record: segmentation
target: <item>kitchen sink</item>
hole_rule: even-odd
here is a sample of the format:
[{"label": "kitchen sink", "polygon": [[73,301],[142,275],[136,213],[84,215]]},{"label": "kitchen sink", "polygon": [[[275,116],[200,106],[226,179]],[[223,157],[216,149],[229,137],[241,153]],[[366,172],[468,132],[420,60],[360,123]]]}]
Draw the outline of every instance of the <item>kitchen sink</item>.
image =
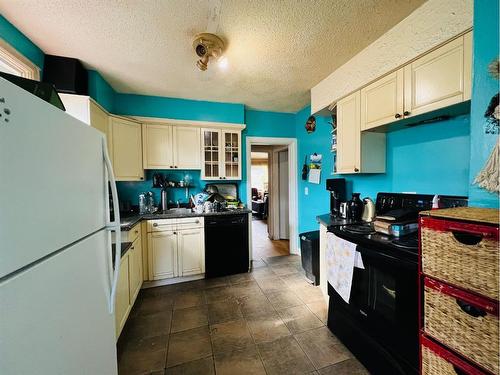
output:
[{"label": "kitchen sink", "polygon": [[171,208],[166,211],[162,212],[157,212],[160,213],[166,214],[171,213],[175,214],[180,213],[191,213],[192,211],[192,209],[188,208]]}]

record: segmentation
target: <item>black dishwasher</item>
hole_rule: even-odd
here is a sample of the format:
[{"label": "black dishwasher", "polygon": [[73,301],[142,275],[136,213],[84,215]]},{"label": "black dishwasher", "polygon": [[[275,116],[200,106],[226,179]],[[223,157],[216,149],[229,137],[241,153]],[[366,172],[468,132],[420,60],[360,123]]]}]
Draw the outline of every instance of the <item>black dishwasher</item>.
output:
[{"label": "black dishwasher", "polygon": [[229,214],[225,215],[217,215],[205,217],[205,277],[217,277],[240,273],[248,272],[249,268],[249,237],[248,214]]}]

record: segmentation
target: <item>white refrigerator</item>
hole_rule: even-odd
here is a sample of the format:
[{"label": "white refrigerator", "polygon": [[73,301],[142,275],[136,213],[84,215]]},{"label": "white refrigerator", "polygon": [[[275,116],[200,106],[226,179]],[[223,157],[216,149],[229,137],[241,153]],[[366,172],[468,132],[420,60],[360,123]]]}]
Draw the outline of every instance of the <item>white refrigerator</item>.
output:
[{"label": "white refrigerator", "polygon": [[[119,231],[118,202],[114,180],[103,134],[26,91],[0,77],[0,374],[16,375],[21,374],[95,374],[104,375],[117,373],[114,319],[114,297],[118,275],[120,251],[120,235],[115,236],[117,240],[116,271],[113,267],[111,252],[111,231]],[[115,222],[109,222],[109,188],[113,194]]]}]

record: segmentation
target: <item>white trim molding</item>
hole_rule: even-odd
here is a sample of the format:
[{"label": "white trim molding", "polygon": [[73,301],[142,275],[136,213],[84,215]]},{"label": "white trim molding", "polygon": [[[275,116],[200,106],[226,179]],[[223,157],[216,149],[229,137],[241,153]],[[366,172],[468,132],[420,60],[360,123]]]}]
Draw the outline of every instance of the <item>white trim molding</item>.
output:
[{"label": "white trim molding", "polygon": [[4,40],[0,38],[0,60],[6,65],[17,73],[21,77],[30,79],[35,80],[40,80],[40,68],[34,64],[28,59],[23,55],[16,50],[8,43]]},{"label": "white trim molding", "polygon": [[201,127],[208,128],[221,128],[242,130],[246,128],[246,124],[233,123],[217,122],[204,121],[192,120],[186,120],[163,118],[154,117],[136,116],[121,116],[138,121],[142,123],[157,124],[191,126]]},{"label": "white trim molding", "polygon": [[[246,139],[246,185],[247,207],[251,208],[251,145],[287,146],[289,153],[288,164],[289,162],[289,216],[290,254],[300,254],[299,240],[298,235],[298,206],[297,185],[298,181],[297,170],[297,138],[265,137],[258,137],[248,136]],[[252,235],[252,231],[250,231],[250,243],[253,259]]]}]

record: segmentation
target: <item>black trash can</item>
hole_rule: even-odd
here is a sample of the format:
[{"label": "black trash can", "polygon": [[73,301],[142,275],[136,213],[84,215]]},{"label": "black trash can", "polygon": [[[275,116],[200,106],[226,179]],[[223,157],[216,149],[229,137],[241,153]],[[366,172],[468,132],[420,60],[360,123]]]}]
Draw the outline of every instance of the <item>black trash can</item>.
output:
[{"label": "black trash can", "polygon": [[306,271],[306,277],[315,285],[319,285],[320,278],[319,263],[319,230],[315,231],[305,232],[299,235],[300,239],[302,268]]}]

